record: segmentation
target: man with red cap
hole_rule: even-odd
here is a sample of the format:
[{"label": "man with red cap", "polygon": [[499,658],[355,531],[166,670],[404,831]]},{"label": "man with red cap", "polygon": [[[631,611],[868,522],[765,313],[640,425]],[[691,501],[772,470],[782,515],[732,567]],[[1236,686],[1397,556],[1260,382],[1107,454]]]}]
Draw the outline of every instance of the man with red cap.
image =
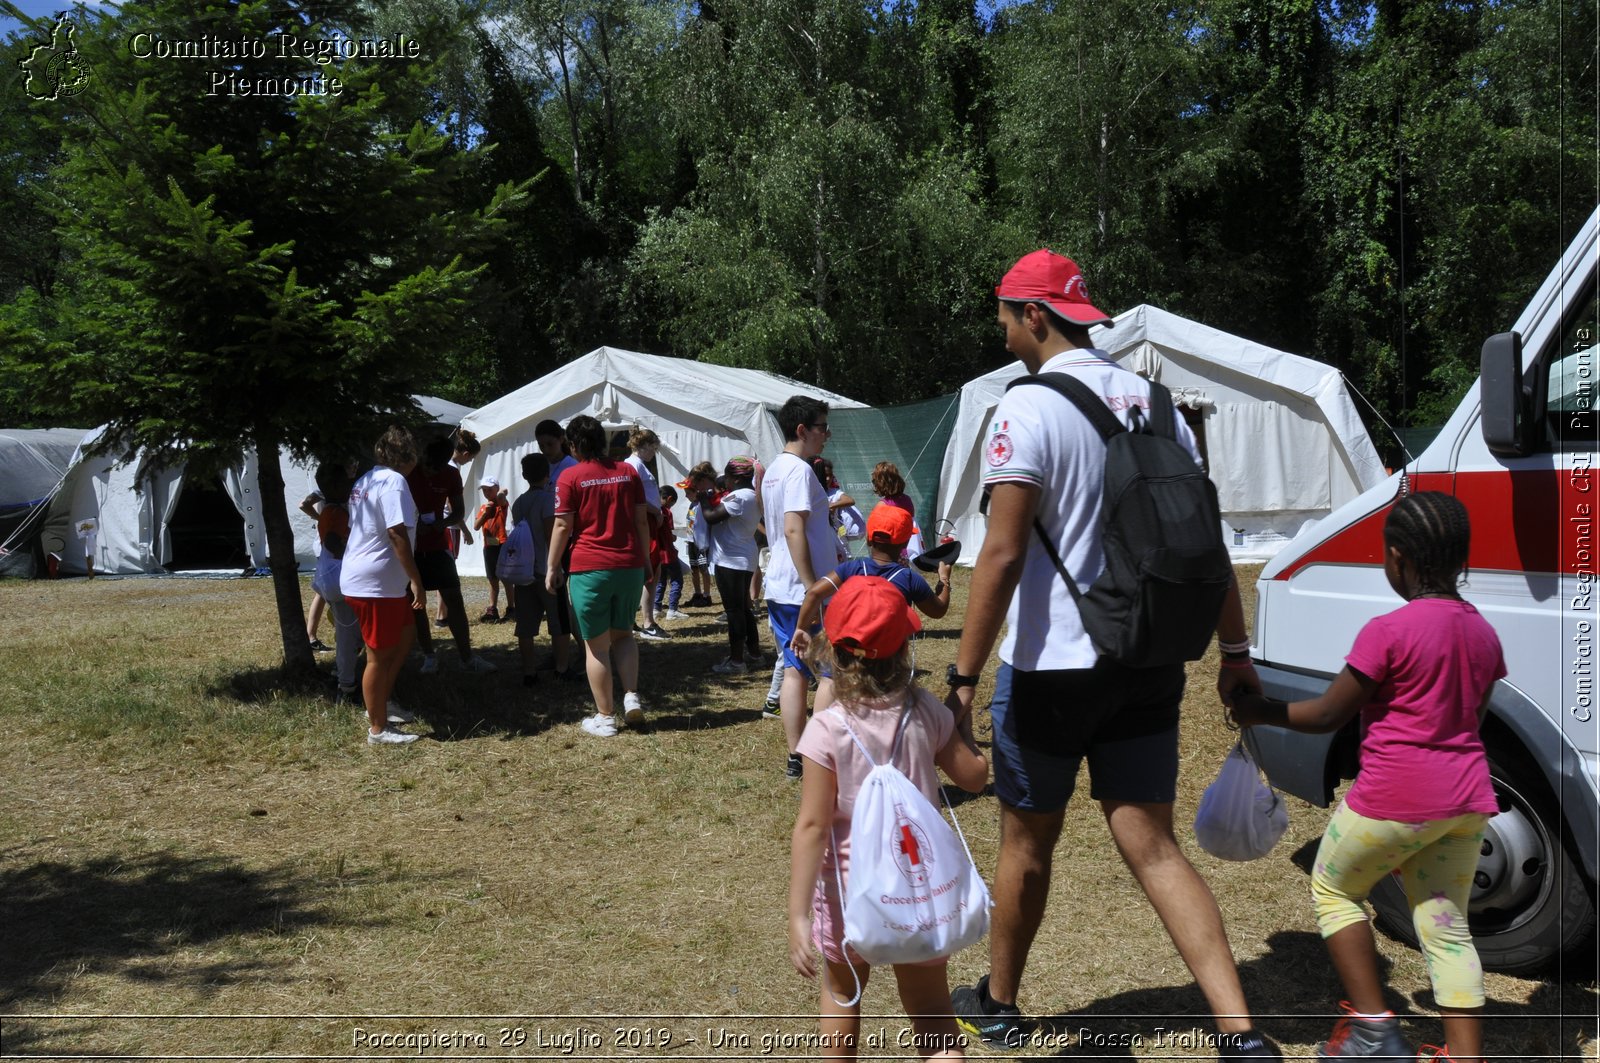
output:
[{"label": "man with red cap", "polygon": [[[959,722],[972,708],[976,683],[1005,622],[992,707],[994,788],[1001,805],[1001,845],[994,882],[989,974],[952,994],[959,1024],[988,1043],[1027,1048],[1028,1032],[1017,1005],[1022,973],[1047,903],[1055,847],[1081,764],[1090,764],[1091,798],[1099,802],[1118,849],[1158,914],[1216,1016],[1221,1059],[1282,1058],[1274,1046],[1253,1029],[1217,902],[1176,842],[1171,822],[1178,768],[1178,714],[1185,681],[1183,664],[1135,670],[1096,652],[1049,548],[1085,591],[1105,568],[1099,524],[1106,444],[1085,416],[1051,388],[1023,387],[1006,391],[995,412],[984,448],[989,527],[973,574],[957,661],[949,667],[949,704]],[[1171,398],[1094,347],[1090,328],[1114,323],[1092,304],[1079,266],[1060,254],[1041,249],[1020,259],[997,285],[997,318],[1008,347],[1030,374],[1068,374],[1085,384],[1125,421],[1128,408]],[[1243,610],[1233,585],[1218,626],[1226,658],[1218,686],[1225,696],[1238,687],[1260,687],[1249,667]],[[1177,439],[1200,462],[1193,435],[1178,417]]]}]

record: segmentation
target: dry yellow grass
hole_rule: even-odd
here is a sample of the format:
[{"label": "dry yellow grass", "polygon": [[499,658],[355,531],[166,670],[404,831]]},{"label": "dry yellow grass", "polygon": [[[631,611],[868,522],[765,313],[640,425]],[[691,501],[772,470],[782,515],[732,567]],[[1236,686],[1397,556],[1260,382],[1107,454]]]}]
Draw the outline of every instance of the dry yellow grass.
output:
[{"label": "dry yellow grass", "polygon": [[[572,725],[588,704],[583,688],[520,685],[510,625],[472,627],[499,674],[473,677],[447,667],[439,677],[403,676],[399,696],[421,714],[423,740],[403,749],[367,748],[357,713],[314,698],[273,695],[267,678],[278,655],[269,581],[104,580],[0,584],[0,607],[12,622],[0,650],[6,800],[0,803],[0,1047],[7,1055],[417,1057],[417,1046],[383,1037],[434,1037],[426,1056],[804,1056],[815,1024],[816,990],[793,974],[783,954],[787,848],[797,789],[783,777],[780,725],[759,718],[766,676],[721,680],[705,672],[726,650],[708,609],[675,626],[673,642],[642,646],[649,730],[596,741]],[[1061,845],[1052,903],[1025,980],[1025,1007],[1048,1017],[1071,1058],[1215,1058],[1192,1039],[1208,1027],[1200,994],[1113,851],[1096,811],[1080,801]],[[1290,857],[1317,840],[1326,812],[1293,801],[1291,833],[1265,861],[1222,864],[1186,843],[1220,899],[1253,1008],[1290,1056],[1311,1054],[1339,992],[1308,910],[1304,872]],[[1593,981],[1489,977],[1489,1050],[1501,1058],[1594,1058],[1596,996]],[[1186,702],[1179,821],[1185,823],[1230,744],[1202,661]],[[1406,946],[1380,938],[1394,1002],[1418,1041],[1438,1038],[1423,964]],[[885,1040],[862,1055],[909,1056],[892,979],[883,971],[866,991],[867,1029]],[[992,870],[997,843],[995,799],[983,795],[958,809],[981,868]],[[918,664],[937,675],[953,657],[965,580],[958,577],[957,608],[923,642]],[[952,978],[971,980],[987,967],[981,947],[954,958]],[[481,582],[467,587],[472,616],[487,596]]]}]

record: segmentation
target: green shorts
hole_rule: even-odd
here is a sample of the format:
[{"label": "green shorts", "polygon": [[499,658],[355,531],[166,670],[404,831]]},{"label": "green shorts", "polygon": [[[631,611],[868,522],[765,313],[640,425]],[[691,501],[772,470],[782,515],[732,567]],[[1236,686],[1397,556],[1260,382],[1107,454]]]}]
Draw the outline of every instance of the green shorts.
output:
[{"label": "green shorts", "polygon": [[645,582],[645,570],[641,568],[595,570],[570,574],[568,581],[569,596],[576,619],[577,633],[582,640],[596,638],[608,631],[631,631],[640,606],[642,592]]}]

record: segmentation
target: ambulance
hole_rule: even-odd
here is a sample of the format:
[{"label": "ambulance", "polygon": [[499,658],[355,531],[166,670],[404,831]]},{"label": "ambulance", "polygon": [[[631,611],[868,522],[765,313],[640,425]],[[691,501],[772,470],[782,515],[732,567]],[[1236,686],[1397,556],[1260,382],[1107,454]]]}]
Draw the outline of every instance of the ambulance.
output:
[{"label": "ambulance", "polygon": [[[1384,578],[1381,530],[1393,502],[1407,491],[1444,491],[1465,503],[1473,523],[1464,596],[1494,625],[1503,647],[1509,675],[1496,686],[1482,731],[1501,810],[1489,823],[1471,897],[1470,922],[1485,968],[1513,972],[1537,970],[1591,942],[1596,919],[1595,889],[1600,830],[1600,696],[1595,677],[1600,661],[1596,536],[1600,497],[1595,406],[1600,394],[1597,302],[1598,209],[1582,227],[1512,329],[1483,342],[1480,377],[1430,445],[1404,468],[1301,533],[1264,568],[1258,582],[1252,656],[1268,695],[1292,701],[1318,695],[1335,676],[1363,623],[1402,604]],[[1254,753],[1277,788],[1327,807],[1344,780],[1354,777],[1358,766],[1359,719],[1334,735],[1309,735],[1258,726],[1247,734]],[[1392,934],[1416,941],[1398,879],[1389,878],[1371,896],[1379,922]]]}]

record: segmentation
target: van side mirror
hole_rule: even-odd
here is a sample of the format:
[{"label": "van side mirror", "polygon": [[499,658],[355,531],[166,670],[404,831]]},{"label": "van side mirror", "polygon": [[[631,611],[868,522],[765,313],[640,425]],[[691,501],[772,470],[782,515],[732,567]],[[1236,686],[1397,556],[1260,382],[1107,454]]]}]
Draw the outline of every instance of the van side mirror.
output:
[{"label": "van side mirror", "polygon": [[1481,429],[1485,442],[1492,453],[1502,457],[1524,456],[1534,451],[1533,420],[1529,404],[1531,400],[1523,385],[1521,336],[1514,332],[1492,335],[1482,346],[1480,385]]}]

